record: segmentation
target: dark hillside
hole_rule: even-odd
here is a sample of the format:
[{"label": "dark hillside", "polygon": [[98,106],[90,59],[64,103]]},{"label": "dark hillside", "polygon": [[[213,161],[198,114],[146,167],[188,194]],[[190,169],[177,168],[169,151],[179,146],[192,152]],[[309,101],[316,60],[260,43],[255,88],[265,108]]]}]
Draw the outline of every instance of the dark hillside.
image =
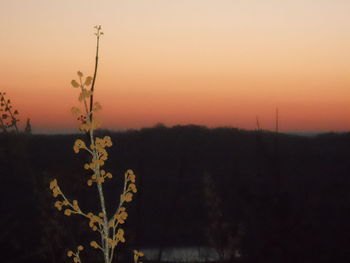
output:
[{"label": "dark hillside", "polygon": [[[177,126],[170,128],[159,126],[152,128],[122,132],[100,131],[104,135],[110,135],[114,144],[110,151],[106,167],[115,176],[111,183],[105,183],[106,196],[110,210],[117,205],[122,175],[129,167],[136,172],[139,192],[129,207],[129,217],[126,224],[126,237],[129,242],[122,249],[126,255],[131,247],[200,246],[215,246],[219,250],[224,247],[239,251],[242,256],[237,260],[241,262],[346,262],[350,260],[350,223],[350,134],[325,134],[314,137],[305,137],[257,131],[246,131],[229,128],[210,129],[197,126]],[[70,197],[80,200],[82,208],[99,210],[95,189],[86,186],[87,172],[82,167],[88,156],[84,153],[75,154],[72,148],[74,141],[83,135],[22,135],[0,134],[1,194],[1,208],[3,232],[0,236],[4,262],[64,262],[65,249],[81,244],[87,246],[94,236],[87,229],[87,222],[77,217],[66,217],[53,208],[54,201],[47,186],[52,178],[57,178],[61,186]],[[94,252],[85,252],[93,262]]]}]

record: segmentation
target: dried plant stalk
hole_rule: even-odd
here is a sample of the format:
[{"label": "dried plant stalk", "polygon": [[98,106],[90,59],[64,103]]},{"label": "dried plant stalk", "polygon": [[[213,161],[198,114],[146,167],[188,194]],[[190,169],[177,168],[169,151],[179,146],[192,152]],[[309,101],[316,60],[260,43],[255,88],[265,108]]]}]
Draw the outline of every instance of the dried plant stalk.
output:
[{"label": "dried plant stalk", "polygon": [[[94,77],[87,76],[83,82],[83,74],[79,70],[77,73],[79,80],[72,80],[71,85],[75,88],[80,89],[79,101],[83,104],[82,109],[77,107],[72,107],[72,112],[77,115],[81,123],[80,130],[88,134],[87,143],[80,139],[76,140],[73,147],[74,152],[78,153],[82,150],[88,152],[91,158],[89,163],[84,164],[84,169],[92,171],[92,175],[87,181],[88,186],[96,185],[97,188],[101,211],[97,214],[83,212],[77,200],[70,201],[61,190],[56,179],[52,180],[50,184],[50,188],[55,198],[60,198],[55,202],[55,206],[59,211],[63,210],[65,215],[78,214],[88,219],[90,228],[94,231],[99,233],[101,242],[91,241],[90,246],[103,252],[104,263],[111,263],[116,249],[119,243],[125,243],[124,229],[120,226],[125,223],[128,215],[126,211],[125,204],[132,201],[133,196],[137,191],[135,181],[136,177],[132,170],[127,170],[124,175],[124,184],[118,207],[109,217],[107,213],[103,189],[103,185],[107,179],[112,179],[112,174],[102,169],[105,162],[108,158],[107,148],[112,146],[111,138],[108,136],[101,138],[94,136],[94,132],[98,125],[94,113],[101,109],[101,105],[97,102],[93,103],[93,97],[95,81],[97,73],[99,42],[100,37],[103,33],[100,26],[96,26],[97,45]],[[81,259],[79,253],[85,248],[80,244],[75,251],[69,250],[67,256],[72,258],[75,263],[80,263]],[[134,260],[138,261],[143,254],[135,249],[134,254]]]}]

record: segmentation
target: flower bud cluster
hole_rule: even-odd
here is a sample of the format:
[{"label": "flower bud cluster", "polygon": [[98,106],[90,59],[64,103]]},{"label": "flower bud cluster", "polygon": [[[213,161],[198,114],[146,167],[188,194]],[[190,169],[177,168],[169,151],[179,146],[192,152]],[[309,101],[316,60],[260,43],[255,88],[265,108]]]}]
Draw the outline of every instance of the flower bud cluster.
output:
[{"label": "flower bud cluster", "polygon": [[133,194],[137,192],[137,189],[135,184],[136,178],[136,177],[133,171],[129,169],[125,174],[125,180],[127,187],[126,189],[121,196],[121,202],[131,202],[133,197]]},{"label": "flower bud cluster", "polygon": [[79,255],[80,251],[83,251],[84,249],[85,248],[81,245],[80,244],[77,248],[76,252],[74,252],[70,250],[67,252],[67,256],[72,259],[74,263],[81,263],[80,257]]},{"label": "flower bud cluster", "polygon": [[89,227],[94,231],[96,231],[100,229],[102,224],[103,224],[103,213],[99,213],[99,215],[97,216],[92,213],[88,213],[87,216],[88,217],[90,221],[89,222]]},{"label": "flower bud cluster", "polygon": [[64,213],[66,216],[70,216],[72,213],[77,214],[82,214],[84,215],[79,206],[77,200],[73,200],[72,202],[68,201],[62,192],[59,187],[56,179],[53,179],[50,184],[50,188],[52,191],[54,197],[62,196],[63,201],[57,200],[54,205],[60,212],[63,208],[65,208]]},{"label": "flower bud cluster", "polygon": [[59,187],[56,179],[55,179],[51,181],[50,184],[50,188],[52,191],[54,197],[59,197],[57,196],[62,195],[62,193]]},{"label": "flower bud cluster", "polygon": [[78,70],[77,74],[80,80],[78,81],[74,79],[70,82],[73,88],[80,88],[80,93],[78,98],[79,102],[83,102],[85,107],[85,114],[81,112],[84,112],[80,108],[74,107],[70,111],[75,115],[80,115],[77,120],[81,121],[80,130],[87,132],[91,131],[95,129],[99,126],[99,122],[96,121],[92,114],[102,108],[100,103],[96,102],[88,109],[88,100],[92,101],[93,95],[93,88],[91,85],[93,82],[93,78],[90,76],[86,77],[85,81],[83,81],[83,73]]},{"label": "flower bud cluster", "polygon": [[92,155],[92,159],[91,163],[84,164],[84,169],[88,170],[92,170],[94,172],[91,177],[87,182],[88,186],[92,186],[93,183],[104,183],[106,178],[110,179],[113,177],[111,173],[99,168],[105,164],[105,162],[108,158],[108,154],[105,148],[112,146],[112,142],[110,136],[106,136],[102,138],[96,137],[94,144],[90,144],[90,151],[86,148],[85,144],[82,144],[79,139],[76,141],[74,146],[77,151],[81,148],[84,148],[89,151]]},{"label": "flower bud cluster", "polygon": [[113,236],[113,238],[108,238],[107,240],[108,246],[109,248],[113,248],[117,246],[119,242],[124,243],[125,243],[126,239],[125,241],[124,233],[125,233],[123,229],[119,228],[116,234],[116,235]]}]

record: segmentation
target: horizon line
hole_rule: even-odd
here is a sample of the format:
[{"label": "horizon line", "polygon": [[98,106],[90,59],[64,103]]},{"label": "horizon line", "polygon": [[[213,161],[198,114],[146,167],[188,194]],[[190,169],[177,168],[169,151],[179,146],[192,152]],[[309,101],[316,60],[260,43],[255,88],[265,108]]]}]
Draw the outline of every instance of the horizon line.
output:
[{"label": "horizon line", "polygon": [[[257,131],[259,130],[265,132],[269,132],[276,133],[276,131],[277,130],[265,129],[248,129],[231,126],[216,126],[212,127],[204,125],[192,124],[179,124],[168,126],[162,123],[159,123],[152,126],[148,126],[137,128],[120,128],[116,129],[102,128],[96,129],[95,131],[117,132],[138,131],[145,129],[149,129],[162,127],[170,129],[176,127],[200,127],[213,130],[216,129],[221,129],[223,128],[240,130],[245,131]],[[291,130],[283,131],[279,130],[277,133],[279,134],[284,134],[304,136],[314,136],[322,134],[333,133],[345,133],[350,132],[349,130]],[[77,129],[61,129],[57,130],[44,128],[42,131],[39,127],[38,131],[33,131],[32,134],[35,135],[69,135],[78,134],[82,133]]]}]

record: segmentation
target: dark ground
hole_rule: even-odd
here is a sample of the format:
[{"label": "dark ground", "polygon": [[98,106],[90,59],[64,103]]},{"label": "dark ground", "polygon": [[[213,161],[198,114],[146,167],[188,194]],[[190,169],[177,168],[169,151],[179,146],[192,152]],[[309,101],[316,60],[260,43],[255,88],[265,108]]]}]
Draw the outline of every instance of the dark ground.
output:
[{"label": "dark ground", "polygon": [[[232,262],[260,263],[333,262],[350,262],[350,134],[325,134],[313,137],[305,137],[257,131],[246,131],[228,128],[209,129],[196,126],[176,126],[172,128],[158,126],[137,131],[119,132],[99,131],[103,135],[111,135],[114,144],[109,153],[106,169],[114,174],[114,180],[105,184],[107,204],[111,211],[118,203],[122,176],[126,169],[132,168],[137,176],[137,186],[139,190],[134,200],[128,207],[129,217],[125,226],[127,243],[120,248],[120,258],[132,263],[131,249],[144,246],[160,248],[171,246],[212,246],[221,251],[225,247],[232,250],[239,250],[242,255],[239,259],[232,258]],[[85,153],[75,154],[72,148],[74,141],[83,135],[26,135],[0,134],[1,191],[0,196],[1,222],[0,244],[3,262],[71,262],[65,255],[67,250],[81,244],[88,248],[90,240],[97,240],[95,233],[91,233],[85,220],[76,216],[67,217],[53,207],[54,201],[48,186],[52,178],[57,178],[62,189],[73,199],[78,199],[83,209],[95,211],[99,210],[96,189],[87,187],[88,172],[82,168],[88,157]],[[83,262],[97,262],[98,253],[89,248],[82,252]]]}]

